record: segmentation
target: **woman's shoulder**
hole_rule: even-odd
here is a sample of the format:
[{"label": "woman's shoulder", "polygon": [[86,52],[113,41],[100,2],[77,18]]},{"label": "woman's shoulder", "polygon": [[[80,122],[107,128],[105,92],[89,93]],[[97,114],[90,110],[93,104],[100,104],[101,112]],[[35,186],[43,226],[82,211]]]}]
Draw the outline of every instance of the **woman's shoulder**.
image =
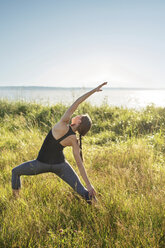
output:
[{"label": "woman's shoulder", "polygon": [[52,128],[52,132],[53,136],[57,139],[64,135],[69,129],[69,125],[67,125],[62,122],[62,124],[59,120],[59,122],[55,124]]}]

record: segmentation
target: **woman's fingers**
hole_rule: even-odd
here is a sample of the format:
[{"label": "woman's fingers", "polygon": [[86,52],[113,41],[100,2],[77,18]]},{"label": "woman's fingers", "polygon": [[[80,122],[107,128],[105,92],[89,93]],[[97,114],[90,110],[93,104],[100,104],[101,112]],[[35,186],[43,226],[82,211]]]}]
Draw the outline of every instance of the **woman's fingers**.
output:
[{"label": "woman's fingers", "polygon": [[103,83],[96,88],[98,92],[99,91],[103,91],[102,90],[101,88],[106,85],[107,85],[107,82],[105,82]]},{"label": "woman's fingers", "polygon": [[96,192],[97,191],[93,190],[93,195],[96,196]]},{"label": "woman's fingers", "polygon": [[99,87],[103,87],[105,84],[106,86],[108,82],[106,82],[102,83]]},{"label": "woman's fingers", "polygon": [[96,191],[93,189],[92,188],[89,192],[89,195],[92,196],[96,196]]},{"label": "woman's fingers", "polygon": [[102,85],[102,86],[107,85],[108,82],[104,82]]}]

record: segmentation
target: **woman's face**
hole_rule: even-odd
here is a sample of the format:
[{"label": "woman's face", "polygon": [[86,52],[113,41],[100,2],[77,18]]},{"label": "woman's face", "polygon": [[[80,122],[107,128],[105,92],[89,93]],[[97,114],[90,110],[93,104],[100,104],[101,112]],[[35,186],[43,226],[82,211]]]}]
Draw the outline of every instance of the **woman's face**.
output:
[{"label": "woman's face", "polygon": [[81,117],[83,116],[79,115],[77,117],[76,115],[73,119],[72,117],[72,123],[70,124],[74,125],[77,125],[81,123]]}]

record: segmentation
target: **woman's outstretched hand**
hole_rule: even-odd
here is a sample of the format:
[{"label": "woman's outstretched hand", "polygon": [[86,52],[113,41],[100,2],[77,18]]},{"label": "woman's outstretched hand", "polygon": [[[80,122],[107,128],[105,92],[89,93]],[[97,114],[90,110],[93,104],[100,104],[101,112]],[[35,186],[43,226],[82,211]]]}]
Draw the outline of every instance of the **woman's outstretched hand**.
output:
[{"label": "woman's outstretched hand", "polygon": [[103,83],[97,87],[95,89],[96,92],[102,91],[102,89],[101,88],[106,85],[107,85],[107,82],[105,82]]},{"label": "woman's outstretched hand", "polygon": [[94,197],[96,196],[96,192],[93,186],[91,185],[86,188],[88,188],[89,196]]}]

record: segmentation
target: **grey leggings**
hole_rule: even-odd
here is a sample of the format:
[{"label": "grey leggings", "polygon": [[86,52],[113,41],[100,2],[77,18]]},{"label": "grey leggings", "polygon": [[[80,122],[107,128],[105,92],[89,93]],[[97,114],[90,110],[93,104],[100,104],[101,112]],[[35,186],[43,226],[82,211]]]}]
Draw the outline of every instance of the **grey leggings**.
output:
[{"label": "grey leggings", "polygon": [[12,170],[12,188],[14,189],[18,189],[21,187],[21,183],[20,176],[25,175],[35,175],[43,173],[50,172],[54,173],[62,179],[67,183],[80,195],[87,200],[89,200],[88,192],[86,188],[82,185],[78,176],[71,166],[70,166],[68,162],[64,162],[59,164],[49,164],[43,163],[37,160],[31,160],[33,161],[26,162],[16,167]]}]

